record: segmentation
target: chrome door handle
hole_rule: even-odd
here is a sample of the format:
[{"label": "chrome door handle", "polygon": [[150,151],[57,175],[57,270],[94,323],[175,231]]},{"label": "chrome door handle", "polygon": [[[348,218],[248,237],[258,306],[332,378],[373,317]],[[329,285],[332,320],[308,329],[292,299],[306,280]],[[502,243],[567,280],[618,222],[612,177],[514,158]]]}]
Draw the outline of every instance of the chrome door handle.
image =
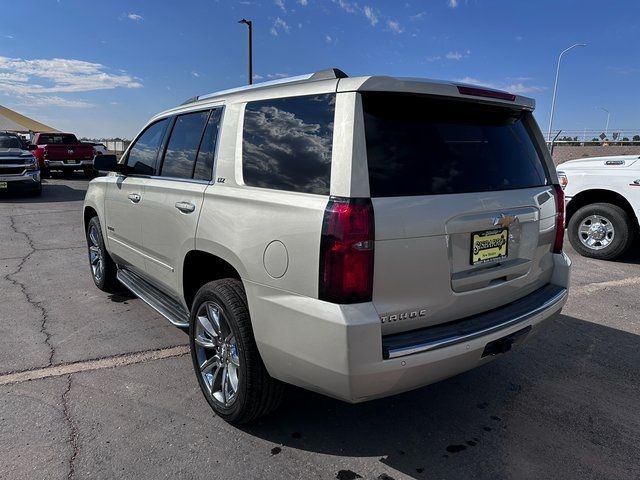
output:
[{"label": "chrome door handle", "polygon": [[140,202],[141,198],[142,197],[138,194],[136,193],[132,193],[128,195],[129,200],[134,203],[136,203]]},{"label": "chrome door handle", "polygon": [[175,207],[183,213],[190,213],[194,211],[195,209],[195,205],[191,203],[187,202],[175,202]]}]

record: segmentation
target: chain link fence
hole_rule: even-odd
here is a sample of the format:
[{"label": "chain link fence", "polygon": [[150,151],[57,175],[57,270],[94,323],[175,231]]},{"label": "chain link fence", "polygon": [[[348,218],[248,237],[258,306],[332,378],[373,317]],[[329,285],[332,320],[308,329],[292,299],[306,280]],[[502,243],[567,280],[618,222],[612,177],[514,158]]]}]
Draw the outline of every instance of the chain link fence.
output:
[{"label": "chain link fence", "polygon": [[616,145],[622,146],[631,145],[640,145],[640,129],[612,130],[605,132],[601,130],[588,130],[561,130],[552,132],[551,138],[547,139],[549,146],[552,142],[556,145],[589,146]]}]

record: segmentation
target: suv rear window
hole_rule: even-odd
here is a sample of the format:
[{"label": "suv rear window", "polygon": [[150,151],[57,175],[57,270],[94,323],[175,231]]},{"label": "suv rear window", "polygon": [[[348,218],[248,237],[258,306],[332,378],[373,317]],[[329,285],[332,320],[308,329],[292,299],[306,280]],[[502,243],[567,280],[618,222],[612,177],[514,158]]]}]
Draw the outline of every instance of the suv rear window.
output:
[{"label": "suv rear window", "polygon": [[412,95],[377,93],[362,93],[371,197],[381,197],[450,194],[530,188],[550,183],[537,146],[529,127],[531,113],[511,109],[455,100],[444,100]]},{"label": "suv rear window", "polygon": [[297,97],[251,102],[246,105],[244,120],[243,153],[243,177],[246,185],[280,190],[329,195],[335,98],[335,94],[320,95]]},{"label": "suv rear window", "polygon": [[40,134],[38,141],[38,145],[51,144],[76,144],[77,140],[74,135],[66,134]]}]

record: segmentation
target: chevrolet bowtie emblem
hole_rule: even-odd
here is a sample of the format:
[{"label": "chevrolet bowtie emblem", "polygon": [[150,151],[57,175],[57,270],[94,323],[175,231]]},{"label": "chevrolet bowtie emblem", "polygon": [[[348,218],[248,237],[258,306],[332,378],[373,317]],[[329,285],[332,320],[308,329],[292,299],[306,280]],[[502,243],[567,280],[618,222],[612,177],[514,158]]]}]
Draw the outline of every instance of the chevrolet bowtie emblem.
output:
[{"label": "chevrolet bowtie emblem", "polygon": [[514,216],[501,214],[501,215],[493,218],[493,225],[495,226],[499,226],[503,228],[507,228],[511,225],[518,222],[518,218]]}]

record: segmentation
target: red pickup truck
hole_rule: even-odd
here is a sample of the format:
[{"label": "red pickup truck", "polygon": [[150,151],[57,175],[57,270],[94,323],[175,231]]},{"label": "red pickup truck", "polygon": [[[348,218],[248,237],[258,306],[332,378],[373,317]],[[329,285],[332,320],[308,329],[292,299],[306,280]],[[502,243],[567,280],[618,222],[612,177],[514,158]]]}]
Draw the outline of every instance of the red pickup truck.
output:
[{"label": "red pickup truck", "polygon": [[75,135],[66,133],[36,133],[33,142],[34,145],[32,153],[38,160],[43,176],[48,177],[51,170],[58,170],[66,172],[77,170],[83,170],[86,176],[91,176],[93,173],[93,164],[94,150],[93,146],[79,142]]}]

